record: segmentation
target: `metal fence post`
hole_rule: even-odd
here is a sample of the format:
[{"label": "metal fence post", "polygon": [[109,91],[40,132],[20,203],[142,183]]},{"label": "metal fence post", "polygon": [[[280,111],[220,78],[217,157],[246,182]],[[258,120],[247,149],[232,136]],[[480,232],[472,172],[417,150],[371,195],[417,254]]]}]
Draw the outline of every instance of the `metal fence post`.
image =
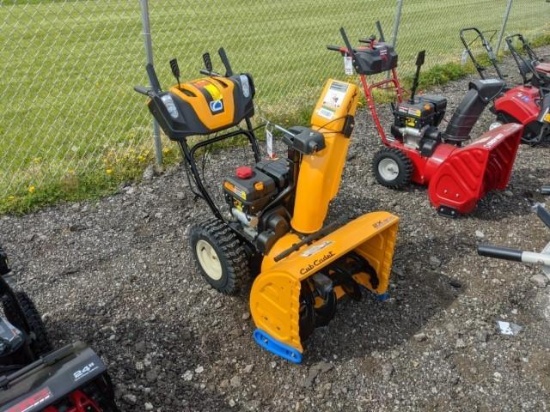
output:
[{"label": "metal fence post", "polygon": [[393,30],[392,35],[392,45],[395,49],[396,46],[398,31],[400,23],[401,16],[403,3],[403,0],[397,0],[397,7]]},{"label": "metal fence post", "polygon": [[[146,53],[147,59],[147,63],[153,64],[153,56],[151,35],[150,26],[148,0],[140,0],[141,9],[142,15],[142,19],[144,42]],[[158,123],[155,119],[153,122],[153,129],[154,141],[156,164],[157,166],[161,166],[163,161],[162,151],[162,147],[160,135],[160,128]]]},{"label": "metal fence post", "polygon": [[508,0],[508,2],[506,10],[501,29],[498,40],[497,46],[495,52],[496,56],[498,56],[499,51],[504,34],[507,23],[512,5],[513,1],[514,0]]}]

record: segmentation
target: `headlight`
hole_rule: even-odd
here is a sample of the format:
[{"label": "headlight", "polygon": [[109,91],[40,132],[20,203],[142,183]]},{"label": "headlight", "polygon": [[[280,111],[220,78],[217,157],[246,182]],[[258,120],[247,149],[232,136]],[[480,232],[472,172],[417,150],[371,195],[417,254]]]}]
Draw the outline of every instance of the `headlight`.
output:
[{"label": "headlight", "polygon": [[173,99],[171,95],[167,94],[163,95],[161,98],[171,117],[175,119],[178,118],[179,114],[178,110]]},{"label": "headlight", "polygon": [[241,84],[242,84],[243,95],[246,99],[247,98],[249,97],[251,92],[250,90],[250,86],[248,77],[245,75],[240,75]]}]

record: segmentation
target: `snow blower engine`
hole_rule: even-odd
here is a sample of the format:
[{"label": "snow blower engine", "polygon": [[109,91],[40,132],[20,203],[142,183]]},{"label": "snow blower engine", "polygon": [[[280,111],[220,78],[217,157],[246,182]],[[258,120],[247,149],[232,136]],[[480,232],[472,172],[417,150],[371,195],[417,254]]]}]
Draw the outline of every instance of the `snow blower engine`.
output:
[{"label": "snow blower engine", "polygon": [[[179,82],[179,70],[175,61],[170,65],[179,85],[162,92],[151,64],[147,68],[152,88],[136,87],[136,91],[149,96],[148,106],[168,137],[178,143],[183,152],[191,188],[209,204],[214,217],[193,226],[190,231],[190,245],[199,271],[209,284],[222,293],[233,294],[243,288],[249,277],[254,278],[250,296],[250,309],[256,328],[252,336],[261,347],[292,362],[301,362],[305,342],[318,326],[327,325],[334,316],[338,301],[347,297],[358,301],[366,289],[381,299],[386,296],[397,232],[398,217],[383,211],[368,213],[350,221],[344,219],[325,225],[329,204],[338,192],[354,122],[359,93],[356,85],[329,79],[313,112],[310,127],[295,126],[284,130],[282,138],[288,149],[287,157],[262,160],[250,119],[254,112],[253,100],[254,88],[250,74],[233,74],[224,51],[218,52],[226,70],[225,76],[213,72],[209,55],[204,56],[207,77],[185,83]],[[221,182],[229,213],[225,214],[218,208],[204,185],[195,160],[196,150],[240,133],[247,138],[255,158],[255,165],[239,167]],[[194,134],[194,142],[187,139]]]},{"label": "snow blower engine", "polygon": [[422,155],[427,157],[431,155],[440,139],[440,132],[438,128],[446,113],[447,99],[441,96],[435,95],[424,95],[419,98],[412,98],[397,104],[393,112],[394,116],[394,122],[391,127],[391,133],[393,137],[402,141],[405,146],[419,151]]}]

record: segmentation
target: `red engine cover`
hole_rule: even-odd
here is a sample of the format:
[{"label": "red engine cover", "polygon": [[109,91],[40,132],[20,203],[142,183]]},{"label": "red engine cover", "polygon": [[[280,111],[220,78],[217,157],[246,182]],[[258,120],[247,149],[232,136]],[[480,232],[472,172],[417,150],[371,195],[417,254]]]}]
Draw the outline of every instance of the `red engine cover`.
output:
[{"label": "red engine cover", "polygon": [[525,126],[534,121],[536,121],[540,112],[540,94],[539,89],[531,86],[519,86],[511,89],[495,100],[494,107],[496,112],[505,114],[512,117]]}]

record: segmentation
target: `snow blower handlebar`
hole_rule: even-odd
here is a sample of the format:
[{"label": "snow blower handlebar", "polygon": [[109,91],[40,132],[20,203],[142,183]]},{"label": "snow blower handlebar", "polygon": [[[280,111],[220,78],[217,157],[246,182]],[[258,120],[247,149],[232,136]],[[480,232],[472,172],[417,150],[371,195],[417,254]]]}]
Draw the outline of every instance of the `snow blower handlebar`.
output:
[{"label": "snow blower handlebar", "polygon": [[544,266],[550,266],[550,254],[531,252],[505,247],[489,245],[478,245],[478,254],[483,256],[513,261],[518,262],[540,264]]},{"label": "snow blower handlebar", "polygon": [[[376,21],[376,25],[379,35],[378,41],[383,43],[384,41],[385,43],[385,38],[383,33],[382,28],[380,21]],[[375,35],[371,35],[368,39],[359,39],[360,44],[361,43],[365,43],[371,45],[371,49],[374,45],[376,41],[377,40]]]},{"label": "snow blower handlebar", "polygon": [[[531,83],[537,85],[544,83],[541,77],[535,68],[535,67],[539,62],[537,57],[527,43],[522,34],[518,33],[507,36],[505,39],[508,49],[515,61],[517,65],[524,84]],[[526,54],[526,56],[522,55],[513,43],[517,41],[520,43],[522,49]]]},{"label": "snow blower handlebar", "polygon": [[134,86],[134,90],[139,93],[147,96],[151,98],[161,93],[161,89],[159,81],[154,67],[152,63],[149,63],[145,66],[148,77],[149,77],[150,87],[140,86]]},{"label": "snow blower handlebar", "polygon": [[[201,69],[200,73],[208,76],[225,77],[231,77],[234,73],[229,62],[227,55],[223,47],[217,51],[226,71],[224,75],[214,72],[209,52],[204,53],[202,57],[205,65],[205,69]],[[138,93],[152,97],[159,95],[162,91],[155,69],[152,63],[148,63],[145,68],[150,81],[150,88],[142,86],[135,86],[134,89]],[[172,72],[178,83],[178,89],[180,86],[180,71],[177,59],[174,58],[169,62]]]},{"label": "snow blower handlebar", "polygon": [[148,63],[146,66],[146,70],[149,78],[152,89],[157,94],[161,92],[161,89],[159,81],[156,72],[152,63]]},{"label": "snow blower handlebar", "polygon": [[[460,30],[460,38],[464,46],[466,51],[479,74],[482,80],[486,78],[483,73],[486,69],[486,67],[482,66],[479,62],[474,55],[472,51],[471,46],[475,41],[479,39],[487,53],[489,60],[493,66],[498,76],[503,81],[505,76],[504,76],[500,69],[498,65],[496,56],[489,41],[486,38],[483,32],[481,32],[478,28],[474,27],[468,27]],[[467,41],[466,36],[466,32],[470,32],[472,31],[477,35],[469,42]]]},{"label": "snow blower handlebar", "polygon": [[[518,262],[540,264],[546,267],[550,267],[550,254],[546,253],[546,249],[541,253],[531,252],[507,247],[484,244],[485,245],[478,245],[477,251],[480,256],[484,256],[494,258]],[[542,205],[537,204],[534,210],[541,221],[550,229],[550,214]]]},{"label": "snow blower handlebar", "polygon": [[357,57],[357,52],[352,46],[346,33],[344,28],[341,26],[340,31],[341,35],[344,41],[345,47],[339,46],[327,45],[327,49],[340,52],[343,55],[349,55],[352,59],[353,64],[355,69],[357,73],[364,73],[368,72],[368,68],[365,62],[361,59]]}]

